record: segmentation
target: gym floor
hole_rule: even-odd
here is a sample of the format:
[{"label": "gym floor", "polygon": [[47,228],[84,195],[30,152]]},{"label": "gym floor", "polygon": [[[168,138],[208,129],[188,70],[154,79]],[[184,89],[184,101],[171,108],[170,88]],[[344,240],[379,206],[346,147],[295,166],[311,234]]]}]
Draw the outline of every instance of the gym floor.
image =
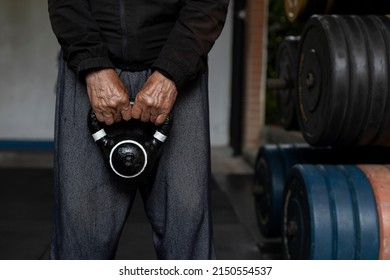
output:
[{"label": "gym floor", "polygon": [[[4,152],[0,153],[0,260],[26,260],[47,259],[52,222],[52,184],[53,180],[52,159],[52,153],[48,152]],[[240,157],[232,157],[230,148],[225,147],[212,147],[212,173],[213,177],[212,192],[213,217],[217,259],[232,260],[280,259],[280,240],[264,240],[258,230],[252,192],[253,167]],[[142,202],[138,197],[133,207],[122,235],[117,253],[117,259],[140,260],[155,259],[150,227],[143,211]]]}]

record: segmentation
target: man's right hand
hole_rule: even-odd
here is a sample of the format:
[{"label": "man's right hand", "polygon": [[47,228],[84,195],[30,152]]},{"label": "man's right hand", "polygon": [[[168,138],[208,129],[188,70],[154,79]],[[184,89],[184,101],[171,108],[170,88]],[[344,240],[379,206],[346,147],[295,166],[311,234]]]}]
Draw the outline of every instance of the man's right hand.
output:
[{"label": "man's right hand", "polygon": [[109,125],[122,120],[130,120],[132,116],[129,96],[125,87],[114,69],[100,69],[88,73],[85,77],[88,94],[92,109],[95,113],[98,120]]}]

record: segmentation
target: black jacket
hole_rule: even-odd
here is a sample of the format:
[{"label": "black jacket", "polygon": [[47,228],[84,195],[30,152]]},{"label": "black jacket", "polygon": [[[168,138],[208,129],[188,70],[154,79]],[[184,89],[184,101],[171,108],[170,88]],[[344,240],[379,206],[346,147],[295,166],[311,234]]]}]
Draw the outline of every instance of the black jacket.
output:
[{"label": "black jacket", "polygon": [[136,71],[144,70],[148,68],[159,69],[164,74],[168,76],[180,87],[186,82],[195,78],[205,67],[207,55],[221,31],[225,21],[229,0],[48,0],[48,9],[53,30],[64,52],[64,57],[70,68],[79,74],[85,71],[96,68],[117,67],[125,70]]}]

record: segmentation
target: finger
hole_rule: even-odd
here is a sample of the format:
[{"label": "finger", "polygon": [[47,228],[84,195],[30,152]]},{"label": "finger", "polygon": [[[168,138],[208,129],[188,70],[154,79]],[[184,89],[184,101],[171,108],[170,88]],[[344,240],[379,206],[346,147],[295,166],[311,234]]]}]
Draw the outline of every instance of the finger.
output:
[{"label": "finger", "polygon": [[113,124],[115,119],[114,115],[106,112],[103,112],[102,114],[104,123],[107,125],[111,125]]},{"label": "finger", "polygon": [[150,120],[150,113],[146,111],[143,111],[141,115],[141,121],[144,122],[149,122]]},{"label": "finger", "polygon": [[110,108],[106,100],[102,99],[98,99],[98,102],[96,106],[97,108],[97,112],[98,110],[100,114],[101,113],[104,119],[114,119],[114,117],[115,113],[116,113],[114,109]]},{"label": "finger", "polygon": [[122,119],[121,110],[119,109],[115,110],[112,110],[112,115],[114,122],[120,122]]},{"label": "finger", "polygon": [[112,125],[114,123],[114,119],[111,117],[109,118],[105,118],[104,121],[106,125]]},{"label": "finger", "polygon": [[104,117],[102,113],[98,112],[95,111],[95,113],[96,117],[99,122],[104,122]]},{"label": "finger", "polygon": [[156,119],[155,123],[154,121],[155,125],[157,125],[158,126],[163,124],[168,116],[166,115],[168,114],[160,114]]},{"label": "finger", "polygon": [[122,118],[121,114],[115,114],[113,120],[114,118],[114,122],[116,123],[121,121],[122,119]]},{"label": "finger", "polygon": [[150,121],[153,123],[155,123],[157,118],[156,116],[151,115],[150,117]]},{"label": "finger", "polygon": [[132,118],[136,119],[140,119],[141,118],[142,110],[135,102],[135,105],[132,107],[131,112]]},{"label": "finger", "polygon": [[132,112],[130,104],[128,107],[122,109],[121,114],[122,119],[126,121],[130,120],[132,117]]}]

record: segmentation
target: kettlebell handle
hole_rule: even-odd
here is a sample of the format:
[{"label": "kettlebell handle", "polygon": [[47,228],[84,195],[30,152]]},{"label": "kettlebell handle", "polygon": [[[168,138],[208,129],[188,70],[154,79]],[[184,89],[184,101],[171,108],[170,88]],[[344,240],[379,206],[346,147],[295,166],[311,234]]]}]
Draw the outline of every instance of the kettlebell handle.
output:
[{"label": "kettlebell handle", "polygon": [[102,123],[98,121],[95,112],[91,109],[89,110],[88,117],[88,121],[87,121],[89,129],[95,142],[96,142],[103,148],[107,148],[113,145],[111,138],[108,137],[103,127]]},{"label": "kettlebell handle", "polygon": [[171,127],[172,120],[172,116],[169,114],[162,125],[159,126],[154,135],[154,139],[155,138],[161,142],[164,142],[166,139],[168,134]]},{"label": "kettlebell handle", "polygon": [[[102,122],[98,121],[95,113],[91,108],[88,114],[88,125],[93,138],[95,142],[102,141],[102,145],[104,146],[108,145],[108,143],[110,139],[107,135],[104,129],[104,125]],[[172,116],[170,113],[162,125],[158,126],[156,131],[153,137],[161,142],[164,142],[166,139],[172,125]]]}]

